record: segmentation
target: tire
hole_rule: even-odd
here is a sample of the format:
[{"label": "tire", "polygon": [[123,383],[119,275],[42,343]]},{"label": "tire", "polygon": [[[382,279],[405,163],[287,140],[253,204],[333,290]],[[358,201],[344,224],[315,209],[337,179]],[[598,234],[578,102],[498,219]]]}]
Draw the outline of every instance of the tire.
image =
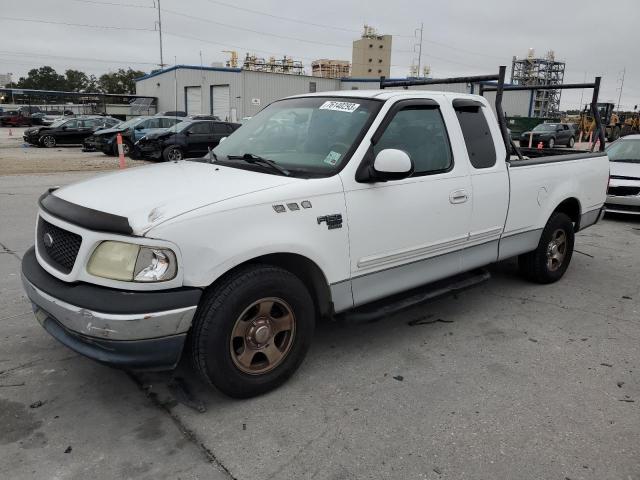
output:
[{"label": "tire", "polygon": [[50,135],[46,135],[41,138],[39,143],[43,146],[47,148],[54,148],[56,145],[56,138]]},{"label": "tire", "polygon": [[178,161],[184,159],[184,154],[180,148],[176,146],[170,146],[165,148],[162,154],[162,158],[166,161]]},{"label": "tire", "polygon": [[[129,156],[129,154],[132,150],[133,149],[133,145],[128,140],[124,139],[123,139],[122,143],[123,147],[123,152],[125,157]],[[117,142],[114,142],[113,149],[113,155],[115,156],[119,156]]]},{"label": "tire", "polygon": [[518,261],[521,273],[528,279],[537,283],[546,284],[556,282],[564,275],[571,261],[574,245],[574,226],[571,220],[565,213],[555,212],[551,216],[542,232],[537,248],[533,251],[519,256]]},{"label": "tire", "polygon": [[571,136],[567,145],[568,148],[573,148],[575,144],[575,139],[572,135],[572,138]]},{"label": "tire", "polygon": [[[304,359],[312,340],[316,317],[313,300],[301,280],[290,272],[274,266],[264,265],[254,265],[235,272],[205,293],[198,307],[190,335],[191,358],[195,368],[206,381],[230,397],[245,398],[256,396],[276,388],[288,379],[297,369]],[[288,317],[290,322],[280,323],[283,330],[273,335],[273,328]],[[290,315],[286,316],[287,308]]]},{"label": "tire", "polygon": [[550,138],[548,141],[548,148],[554,148],[555,144],[555,140],[554,138]]}]

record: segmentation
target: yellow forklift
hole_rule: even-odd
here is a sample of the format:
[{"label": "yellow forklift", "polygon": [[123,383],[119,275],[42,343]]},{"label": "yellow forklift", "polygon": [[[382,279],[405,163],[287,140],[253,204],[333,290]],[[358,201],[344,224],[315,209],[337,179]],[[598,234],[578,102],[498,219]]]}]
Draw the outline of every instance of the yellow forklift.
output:
[{"label": "yellow forklift", "polygon": [[[614,111],[615,104],[611,103],[596,103],[598,108],[607,139],[610,142],[617,140],[621,136],[640,132],[640,118],[637,111],[637,106],[633,113],[629,114],[620,115]],[[582,112],[578,124],[578,131],[582,133],[584,138],[588,138],[591,133],[595,131],[595,122],[589,105],[587,105]]]}]

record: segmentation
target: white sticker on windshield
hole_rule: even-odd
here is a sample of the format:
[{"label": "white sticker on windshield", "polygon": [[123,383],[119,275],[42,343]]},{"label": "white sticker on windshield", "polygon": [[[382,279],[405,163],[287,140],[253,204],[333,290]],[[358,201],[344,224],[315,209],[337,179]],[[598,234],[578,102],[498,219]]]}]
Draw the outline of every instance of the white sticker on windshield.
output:
[{"label": "white sticker on windshield", "polygon": [[326,101],[318,108],[320,109],[337,111],[349,113],[353,113],[361,104],[356,103],[336,101]]},{"label": "white sticker on windshield", "polygon": [[341,158],[342,154],[334,151],[332,151],[325,157],[324,162],[332,166],[335,166]]}]

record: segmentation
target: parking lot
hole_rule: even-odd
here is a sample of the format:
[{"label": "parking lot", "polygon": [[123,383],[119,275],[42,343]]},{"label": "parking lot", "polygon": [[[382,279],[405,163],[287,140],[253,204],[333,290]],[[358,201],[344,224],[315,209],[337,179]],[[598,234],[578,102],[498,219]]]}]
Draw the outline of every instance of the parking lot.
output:
[{"label": "parking lot", "polygon": [[49,149],[22,147],[18,128],[0,131],[0,218],[0,328],[0,478],[122,479],[347,479],[351,478],[472,479],[503,478],[536,479],[640,479],[640,268],[640,221],[632,217],[614,216],[579,234],[570,270],[559,283],[543,286],[527,283],[519,277],[513,260],[491,267],[492,279],[477,287],[366,324],[343,321],[319,324],[310,354],[297,374],[281,388],[252,400],[230,400],[200,382],[186,363],[171,374],[129,374],[96,364],[61,346],[36,323],[20,282],[20,258],[32,244],[37,198],[50,186],[67,184],[116,167],[117,159],[99,153],[81,154],[76,147]]}]

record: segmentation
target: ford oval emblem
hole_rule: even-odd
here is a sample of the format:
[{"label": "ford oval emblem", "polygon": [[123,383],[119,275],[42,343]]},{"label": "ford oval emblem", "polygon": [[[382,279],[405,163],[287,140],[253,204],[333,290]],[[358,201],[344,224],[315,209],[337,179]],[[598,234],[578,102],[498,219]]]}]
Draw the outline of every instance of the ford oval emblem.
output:
[{"label": "ford oval emblem", "polygon": [[47,233],[44,234],[43,239],[43,240],[45,247],[49,248],[53,246],[54,240],[51,234],[47,232]]}]

